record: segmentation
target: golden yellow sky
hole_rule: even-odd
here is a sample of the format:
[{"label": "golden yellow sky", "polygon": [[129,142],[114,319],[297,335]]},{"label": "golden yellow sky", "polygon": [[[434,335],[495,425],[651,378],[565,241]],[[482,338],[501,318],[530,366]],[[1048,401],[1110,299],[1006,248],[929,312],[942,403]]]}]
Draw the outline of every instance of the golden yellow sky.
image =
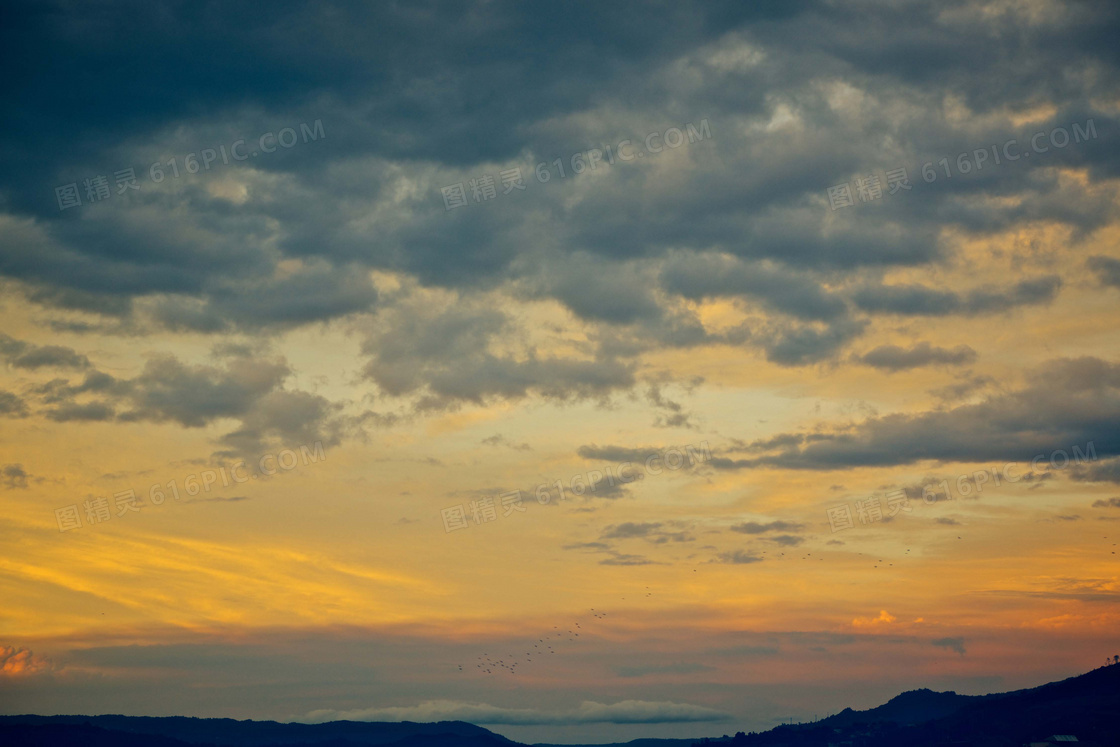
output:
[{"label": "golden yellow sky", "polygon": [[[247,22],[271,40],[305,28],[308,68],[296,76],[260,47],[232,52],[209,20],[144,15],[156,38],[191,28],[208,42],[164,63],[181,103],[134,91],[154,79],[98,84],[88,100],[134,100],[127,124],[92,105],[50,64],[19,84],[20,110],[0,177],[0,712],[167,714],[283,719],[472,720],[517,740],[564,742],[714,735],[874,705],[917,686],[976,694],[1031,686],[1093,668],[1120,645],[1120,216],[1115,166],[1116,70],[1096,33],[1106,12],[1048,2],[964,2],[942,12],[883,1],[861,10],[676,8],[613,38],[613,10],[595,10],[593,60],[574,42],[545,44],[548,13],[489,4],[443,14],[301,9]],[[81,70],[104,68],[96,21],[73,9],[50,21],[16,17]],[[241,138],[252,157],[192,172],[182,157]],[[181,71],[226,71],[244,56],[261,65],[207,93]],[[133,165],[141,186],[86,194],[85,178]],[[271,152],[257,135],[286,127],[300,139]],[[594,171],[574,168],[572,155],[614,148]],[[90,123],[66,141],[66,98]],[[102,19],[111,39],[131,38],[116,9]],[[1039,48],[1012,51],[996,43],[1014,30]],[[903,165],[912,190],[889,193],[890,170]],[[33,189],[9,177],[42,158]],[[73,181],[83,204],[65,206],[58,188]],[[667,469],[672,448],[704,457]],[[830,203],[839,184],[852,187],[851,205]],[[868,174],[881,180],[882,194],[859,192]],[[1020,159],[993,162],[1013,138]],[[117,503],[133,490],[138,511]]]}]

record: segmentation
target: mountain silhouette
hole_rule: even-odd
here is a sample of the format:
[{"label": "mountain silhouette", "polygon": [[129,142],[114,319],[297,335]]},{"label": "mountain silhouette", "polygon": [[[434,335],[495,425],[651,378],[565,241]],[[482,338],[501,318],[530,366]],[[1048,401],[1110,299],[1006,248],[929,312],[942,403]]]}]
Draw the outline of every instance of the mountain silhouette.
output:
[{"label": "mountain silhouette", "polygon": [[[390,745],[397,747],[517,747],[517,743],[481,727],[458,721],[429,723],[337,721],[319,724],[284,723],[265,721],[179,717],[135,717],[116,715],[97,716],[0,716],[0,745],[13,744],[100,745],[102,737],[121,741],[105,741],[106,745],[151,745],[155,747],[186,747],[196,745],[239,747],[300,747],[304,745],[320,747],[356,747],[360,745]],[[35,734],[49,735],[48,741],[35,741]]]},{"label": "mountain silhouette", "polygon": [[902,725],[919,724],[956,713],[967,704],[985,696],[963,696],[951,691],[947,692],[936,692],[926,688],[902,693],[881,706],[864,711],[858,711],[848,708],[833,716],[824,719],[818,723],[836,727],[850,726],[857,723],[867,723],[888,722]]},{"label": "mountain silhouette", "polygon": [[906,692],[875,708],[863,711],[846,710],[811,724],[785,725],[760,734],[738,734],[732,739],[706,739],[694,744],[763,747],[899,747],[965,747],[972,745],[987,747],[1017,747],[1034,742],[1043,742],[1055,734],[1078,736],[1079,747],[1120,747],[1120,665],[1109,665],[1069,679],[1033,688],[980,696],[965,696],[950,692],[940,693],[925,689]]},{"label": "mountain silhouette", "polygon": [[[922,689],[905,692],[878,707],[861,711],[848,709],[813,723],[780,726],[762,733],[737,733],[734,737],[694,740],[640,739],[627,743],[628,747],[683,747],[692,743],[701,747],[933,747],[1021,747],[1059,733],[1077,735],[1080,747],[1120,747],[1120,665],[1112,665],[1061,681],[1013,692],[976,696]],[[23,716],[0,716],[0,744],[39,747],[297,747],[522,747],[517,743],[481,727],[458,721],[432,723],[340,721],[312,724],[179,717],[79,716]]]}]

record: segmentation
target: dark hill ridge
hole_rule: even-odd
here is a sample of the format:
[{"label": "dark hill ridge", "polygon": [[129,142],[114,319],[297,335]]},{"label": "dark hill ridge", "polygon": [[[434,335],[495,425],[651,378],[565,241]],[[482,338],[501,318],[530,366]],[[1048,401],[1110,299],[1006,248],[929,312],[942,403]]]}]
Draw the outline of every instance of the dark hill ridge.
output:
[{"label": "dark hill ridge", "polygon": [[967,696],[923,690],[909,691],[876,708],[863,711],[848,710],[814,723],[779,727],[760,734],[737,734],[734,739],[704,740],[699,744],[759,747],[824,747],[831,744],[846,747],[965,747],[971,744],[986,747],[1019,747],[1033,741],[1043,741],[1052,734],[1072,734],[1082,742],[1108,747],[1120,747],[1120,665],[1112,665],[1061,681],[1018,691],[980,696]]},{"label": "dark hill ridge", "polygon": [[180,717],[133,717],[117,715],[98,716],[0,716],[0,745],[6,744],[7,728],[18,724],[37,727],[58,726],[75,727],[85,725],[113,734],[166,738],[190,745],[225,745],[241,747],[296,747],[300,745],[393,745],[397,747],[425,747],[429,745],[473,747],[517,747],[516,743],[481,727],[458,721],[429,723],[336,721],[320,724],[285,723],[266,721]]},{"label": "dark hill ridge", "polygon": [[945,692],[937,692],[926,689],[905,692],[893,698],[885,704],[865,711],[857,711],[847,708],[835,715],[824,719],[817,723],[835,727],[843,727],[858,723],[892,722],[902,725],[918,724],[953,714],[968,704],[986,696],[964,696],[951,691]]},{"label": "dark hill ridge", "polygon": [[[781,726],[761,734],[736,734],[735,738],[702,740],[701,744],[743,747],[936,747],[1018,747],[1054,734],[1075,734],[1081,742],[1101,747],[1120,747],[1120,664],[1038,687],[1000,694],[969,696],[923,689],[902,693],[881,706],[863,711],[846,710],[812,724]],[[318,724],[308,724],[177,717],[106,716],[0,716],[0,745],[27,745],[33,747],[239,747],[357,747],[364,745],[403,747],[523,747],[517,743],[478,726],[456,721],[432,723],[387,723],[340,721]],[[687,740],[639,739],[626,744],[630,747],[685,747]]]},{"label": "dark hill ridge", "polygon": [[65,747],[81,745],[85,747],[194,747],[189,743],[159,735],[141,734],[109,730],[93,726],[88,723],[79,724],[49,723],[41,724],[14,723],[0,725],[0,744],[4,747]]}]

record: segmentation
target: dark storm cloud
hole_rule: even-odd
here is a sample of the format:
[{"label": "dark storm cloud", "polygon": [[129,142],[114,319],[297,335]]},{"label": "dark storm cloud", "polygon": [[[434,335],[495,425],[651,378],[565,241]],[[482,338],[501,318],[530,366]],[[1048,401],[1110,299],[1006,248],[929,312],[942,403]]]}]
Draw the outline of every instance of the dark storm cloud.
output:
[{"label": "dark storm cloud", "polygon": [[960,365],[974,362],[977,356],[976,351],[966,345],[960,345],[952,349],[932,346],[927,342],[922,342],[909,349],[891,345],[880,346],[856,358],[860,362],[873,367],[893,371],[903,370],[937,364]]},{"label": "dark storm cloud", "polygon": [[[12,112],[0,165],[0,272],[32,299],[57,311],[100,313],[136,334],[160,327],[191,332],[275,331],[370,313],[379,319],[364,343],[365,373],[386,395],[415,397],[421,409],[536,395],[558,399],[599,398],[635,385],[635,356],[654,349],[719,343],[757,347],[775,364],[801,367],[836,360],[877,314],[978,316],[1051,301],[1063,283],[1056,275],[970,290],[876,284],[887,268],[936,265],[946,259],[945,227],[985,233],[1030,221],[1055,221],[1082,235],[1116,217],[1111,202],[1090,188],[1120,171],[1114,116],[1094,108],[1119,82],[1112,39],[1119,13],[1108,3],[1079,3],[1053,18],[973,2],[876,4],[843,10],[816,2],[706,3],[643,8],[577,3],[560,8],[506,2],[368,6],[277,3],[265,15],[249,4],[191,6],[169,2],[81,5],[59,2],[8,4],[0,36],[0,57],[26,71],[0,95]],[[499,289],[525,302],[553,298],[593,329],[590,357],[506,356],[489,348],[511,330],[501,311],[476,304],[476,295]],[[324,139],[153,185],[145,172],[153,162],[314,120],[324,123]],[[1040,156],[924,183],[917,169],[922,163],[1093,118],[1095,137]],[[626,138],[643,151],[645,134],[704,122],[702,140],[540,184],[533,166]],[[830,212],[824,190],[859,173],[908,165],[914,191]],[[136,167],[142,189],[67,211],[56,209],[53,187],[129,166]],[[520,165],[527,189],[447,212],[439,188]],[[383,299],[370,283],[369,270],[389,270],[462,295],[465,307],[441,313],[419,309],[406,290]],[[765,316],[721,335],[707,332],[685,303],[713,298],[745,300]],[[1000,112],[1037,109],[1044,103],[1056,110],[1046,121],[1013,126]],[[1087,168],[1090,185],[1061,184],[1054,167]],[[961,100],[979,117],[949,117],[939,101]],[[70,319],[47,319],[57,329],[112,329]],[[673,412],[658,424],[687,428],[687,414]],[[1107,281],[1111,259],[1097,258],[1089,266]],[[852,117],[845,90],[862,109]],[[882,42],[868,49],[867,28]]]},{"label": "dark storm cloud", "polygon": [[1105,500],[1097,500],[1091,505],[1095,508],[1120,508],[1120,497],[1115,497]]},{"label": "dark storm cloud", "polygon": [[[773,467],[796,469],[841,469],[850,467],[904,465],[923,460],[978,462],[990,460],[1029,460],[1042,453],[1047,459],[1056,450],[1064,450],[1069,459],[1075,446],[1087,455],[1091,442],[1094,455],[1110,457],[1120,453],[1120,365],[1090,357],[1052,360],[1029,373],[1026,387],[1010,393],[993,396],[980,403],[931,412],[874,417],[829,433],[815,433],[811,439],[799,434],[783,434],[791,445],[778,447],[774,453],[746,459],[716,457],[708,463],[718,469]],[[1107,480],[1120,473],[1112,462],[1080,466],[1082,470],[1070,472],[1075,479]]]},{"label": "dark storm cloud", "polygon": [[[409,7],[281,2],[265,15],[249,2],[217,7],[164,2],[120,2],[83,13],[81,4],[69,2],[7,4],[2,49],[6,65],[23,64],[29,73],[6,89],[8,97],[23,104],[9,127],[25,146],[13,155],[29,166],[33,155],[61,160],[169,126],[200,113],[213,115],[248,107],[266,109],[279,100],[306,105],[330,94],[346,104],[367,100],[365,115],[354,121],[364,132],[343,141],[343,146],[403,158],[430,158],[466,164],[517,152],[526,144],[525,124],[535,117],[561,114],[609,92],[623,75],[631,77],[748,20],[796,13],[799,3],[760,3],[747,8],[725,3],[702,6],[663,6],[655,13],[631,13],[629,8],[580,3],[564,10],[502,2],[482,4],[428,3]],[[126,81],[110,74],[122,61],[138,59]],[[485,121],[472,108],[472,103],[490,98],[493,104]],[[579,44],[551,44],[557,37],[584,40]],[[513,98],[500,95],[516,84],[520,94]],[[50,148],[65,137],[71,141],[65,150]],[[502,64],[511,60],[523,61],[511,70]],[[128,100],[126,112],[113,103]]]}]

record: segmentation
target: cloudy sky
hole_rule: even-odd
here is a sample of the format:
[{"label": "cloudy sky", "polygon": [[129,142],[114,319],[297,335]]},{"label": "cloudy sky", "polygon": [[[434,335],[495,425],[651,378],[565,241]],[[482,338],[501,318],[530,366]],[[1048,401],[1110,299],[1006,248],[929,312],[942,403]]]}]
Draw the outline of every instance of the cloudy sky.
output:
[{"label": "cloudy sky", "polygon": [[1120,8],[1113,2],[1034,0],[642,3],[144,3],[8,2],[0,13],[4,121],[0,184],[0,712],[206,715],[307,721],[468,719],[525,742],[715,735],[879,703],[916,686],[984,694],[1078,674],[1120,650],[1120,210]]}]

